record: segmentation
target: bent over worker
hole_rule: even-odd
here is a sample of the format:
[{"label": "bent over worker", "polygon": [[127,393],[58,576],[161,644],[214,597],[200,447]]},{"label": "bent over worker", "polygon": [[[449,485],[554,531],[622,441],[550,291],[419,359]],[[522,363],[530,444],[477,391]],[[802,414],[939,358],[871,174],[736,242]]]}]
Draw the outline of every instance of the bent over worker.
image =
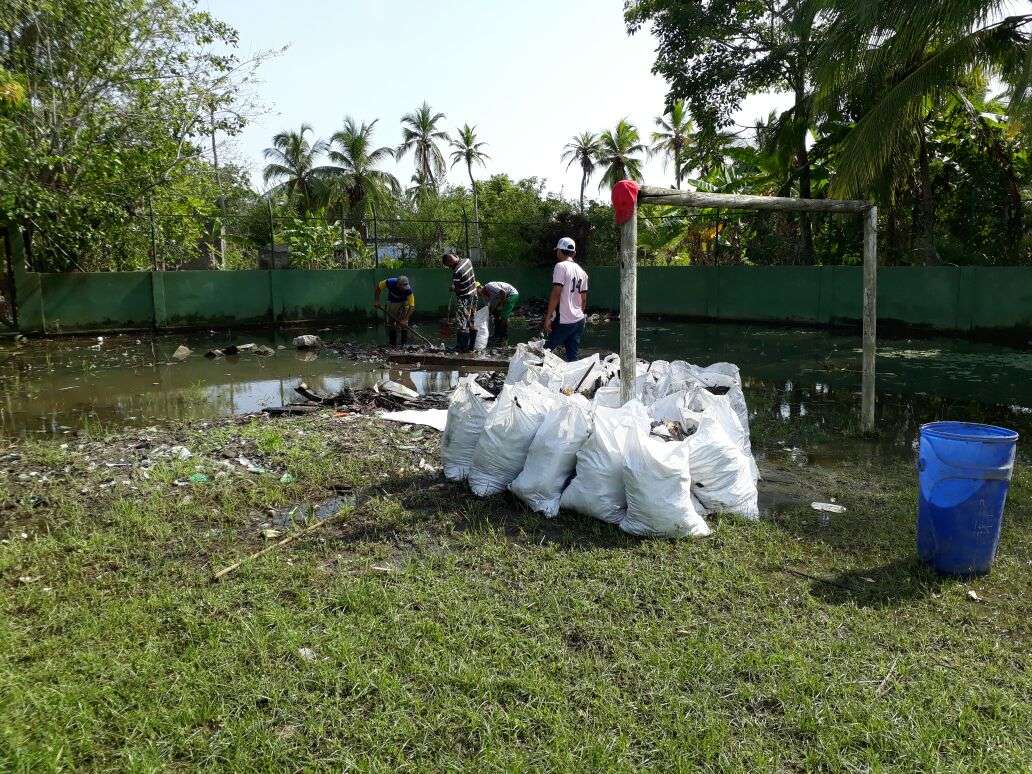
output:
[{"label": "bent over worker", "polygon": [[505,344],[508,340],[508,321],[519,302],[519,293],[515,287],[507,283],[499,281],[493,281],[479,287],[479,292],[482,298],[487,300],[492,318],[493,328],[493,337],[497,343]]},{"label": "bent over worker", "polygon": [[472,263],[469,258],[461,259],[453,253],[447,253],[442,256],[442,263],[452,271],[452,290],[455,296],[454,324],[456,331],[456,352],[472,352],[475,342],[475,333],[474,318],[477,308],[477,300],[476,281]]},{"label": "bent over worker", "polygon": [[388,297],[386,307],[388,342],[389,346],[397,346],[400,332],[400,345],[404,347],[407,343],[410,320],[415,308],[415,298],[409,279],[405,276],[386,278],[375,285],[374,306],[380,309],[384,309],[380,302],[382,291],[386,288]]},{"label": "bent over worker", "polygon": [[542,329],[549,336],[545,347],[550,351],[562,345],[565,349],[565,359],[572,362],[578,358],[579,346],[585,323],[588,292],[588,274],[574,260],[576,253],[575,241],[567,236],[559,240],[555,251],[556,263],[553,271],[552,288]]}]

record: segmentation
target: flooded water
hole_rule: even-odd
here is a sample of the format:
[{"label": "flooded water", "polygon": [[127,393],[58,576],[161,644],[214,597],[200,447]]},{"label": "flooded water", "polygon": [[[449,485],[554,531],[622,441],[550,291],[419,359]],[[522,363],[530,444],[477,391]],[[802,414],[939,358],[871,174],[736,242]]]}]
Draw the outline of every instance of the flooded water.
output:
[{"label": "flooded water", "polygon": [[[302,381],[318,391],[333,392],[344,385],[369,386],[389,376],[424,393],[451,389],[459,375],[450,371],[388,371],[374,363],[349,361],[332,352],[298,352],[289,345],[293,336],[305,331],[141,335],[33,340],[18,346],[9,340],[0,344],[0,433],[15,435],[63,433],[86,426],[149,425],[168,418],[190,419],[252,412],[294,400],[293,387]],[[847,427],[856,421],[860,375],[860,336],[816,330],[739,325],[647,321],[639,329],[639,355],[645,358],[684,359],[697,363],[729,361],[740,365],[754,421],[812,429],[816,435]],[[907,447],[921,422],[944,418],[1001,423],[1019,431],[1032,430],[1032,352],[953,339],[882,340],[878,346],[879,427],[883,428],[882,446]],[[317,330],[326,342],[345,341],[374,344],[382,340],[383,331],[371,326]],[[248,342],[271,345],[277,352],[268,358],[250,354],[210,361],[201,356],[207,349]],[[590,326],[582,346],[610,350],[618,348],[618,323]],[[193,349],[194,355],[182,363],[171,362],[171,355],[181,343]],[[529,338],[533,330],[515,323],[510,334],[513,341]],[[811,445],[805,454],[819,457],[820,449]],[[435,327],[428,324],[423,330],[437,339]]]}]

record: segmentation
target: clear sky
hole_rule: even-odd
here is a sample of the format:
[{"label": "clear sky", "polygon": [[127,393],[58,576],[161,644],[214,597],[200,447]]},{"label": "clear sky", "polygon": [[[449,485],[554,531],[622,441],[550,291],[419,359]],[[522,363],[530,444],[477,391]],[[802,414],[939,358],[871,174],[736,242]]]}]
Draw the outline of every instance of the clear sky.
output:
[{"label": "clear sky", "polygon": [[[651,74],[654,40],[646,33],[628,37],[622,19],[622,0],[339,0],[293,0],[202,0],[205,7],[240,30],[240,54],[290,45],[286,52],[262,65],[256,98],[269,109],[236,138],[230,156],[252,170],[252,183],[261,188],[262,152],[276,131],[308,122],[320,138],[332,134],[347,114],[365,122],[378,117],[376,141],[395,146],[400,140],[400,117],[425,100],[447,116],[445,125],[450,132],[465,122],[475,125],[492,158],[487,168],[474,171],[478,179],[502,171],[516,179],[533,176],[547,179],[547,189],[577,198],[580,179],[576,166],[567,172],[560,160],[563,146],[575,132],[613,127],[621,117],[630,117],[646,139],[664,105],[665,81]],[[742,111],[745,122],[767,112],[777,98],[757,97]],[[657,159],[646,167],[646,181],[665,185],[673,179]],[[405,185],[413,172],[409,156],[394,171]],[[457,167],[449,173],[449,182],[468,185],[464,169]],[[597,180],[587,190],[597,197]]]}]

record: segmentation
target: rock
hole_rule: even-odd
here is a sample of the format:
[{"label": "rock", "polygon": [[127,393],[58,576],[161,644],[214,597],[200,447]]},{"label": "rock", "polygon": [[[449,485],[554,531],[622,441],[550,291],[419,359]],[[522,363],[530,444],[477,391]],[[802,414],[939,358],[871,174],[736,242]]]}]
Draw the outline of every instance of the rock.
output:
[{"label": "rock", "polygon": [[319,336],[310,334],[295,337],[292,342],[295,347],[301,349],[312,349],[321,348],[323,344]]},{"label": "rock", "polygon": [[180,345],[175,351],[172,356],[172,359],[178,362],[181,362],[187,359],[192,353],[190,349],[184,345]]},{"label": "rock", "polygon": [[261,345],[254,350],[257,355],[265,357],[274,355],[275,351],[270,347],[266,345]]}]

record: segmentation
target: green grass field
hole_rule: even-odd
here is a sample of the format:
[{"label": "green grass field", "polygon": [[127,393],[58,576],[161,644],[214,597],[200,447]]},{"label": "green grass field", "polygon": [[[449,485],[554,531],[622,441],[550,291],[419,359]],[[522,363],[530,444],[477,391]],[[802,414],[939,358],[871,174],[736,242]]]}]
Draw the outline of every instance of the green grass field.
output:
[{"label": "green grass field", "polygon": [[[345,421],[322,415],[133,432],[109,439],[0,444],[0,584],[0,769],[13,771],[213,769],[234,770],[630,770],[651,767],[677,770],[994,771],[1032,768],[1032,676],[1029,665],[1032,559],[1032,474],[1021,465],[1013,483],[1000,555],[991,575],[967,583],[940,579],[913,559],[915,492],[911,464],[903,458],[804,470],[812,493],[836,497],[850,509],[823,528],[807,505],[786,505],[757,525],[721,516],[712,538],[646,542],[572,514],[546,522],[507,496],[481,502],[418,466],[421,458],[437,465],[437,436],[363,418]],[[336,496],[348,503],[340,518],[212,584],[212,572],[262,547],[270,510]],[[157,443],[182,443],[194,452],[190,459],[163,458],[144,479],[130,463]],[[231,458],[242,454],[268,469],[265,475],[247,474]],[[760,425],[753,441],[759,451],[775,443]],[[209,481],[176,485],[200,471]]]}]

